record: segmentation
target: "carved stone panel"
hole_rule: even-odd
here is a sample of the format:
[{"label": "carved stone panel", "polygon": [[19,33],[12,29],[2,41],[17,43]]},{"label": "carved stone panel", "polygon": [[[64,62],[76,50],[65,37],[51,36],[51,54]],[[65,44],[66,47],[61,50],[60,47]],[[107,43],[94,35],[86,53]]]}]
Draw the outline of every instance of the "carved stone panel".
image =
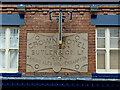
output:
[{"label": "carved stone panel", "polygon": [[66,71],[73,72],[87,72],[88,70],[88,34],[86,33],[63,33],[63,42],[60,50],[59,48],[58,33],[28,33],[27,36],[27,55],[26,68],[26,72],[68,72]]}]

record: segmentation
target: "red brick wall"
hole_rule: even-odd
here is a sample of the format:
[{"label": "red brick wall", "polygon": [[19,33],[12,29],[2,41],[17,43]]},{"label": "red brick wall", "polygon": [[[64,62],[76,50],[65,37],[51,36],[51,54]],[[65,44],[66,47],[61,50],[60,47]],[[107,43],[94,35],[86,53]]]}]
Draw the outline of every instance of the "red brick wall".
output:
[{"label": "red brick wall", "polygon": [[[26,73],[26,60],[27,42],[27,33],[54,33],[58,32],[58,24],[56,21],[56,17],[53,17],[53,21],[49,20],[49,10],[58,10],[52,14],[55,16],[58,16],[58,12],[59,8],[62,8],[62,10],[72,10],[72,20],[69,20],[69,17],[65,17],[65,20],[63,24],[63,33],[88,33],[88,73],[69,73],[72,75],[91,75],[92,72],[96,72],[96,59],[95,52],[96,54],[95,47],[95,28],[96,28],[95,26],[91,26],[90,21],[91,14],[93,14],[93,13],[90,12],[90,6],[88,5],[51,5],[35,5],[29,6],[31,5],[26,5],[25,20],[25,24],[24,26],[20,26],[19,47],[19,72],[22,72],[24,76],[25,75],[56,75],[56,73],[38,73],[40,72],[32,73]],[[99,11],[95,13],[94,14],[119,14],[120,8],[119,10],[119,6],[111,6],[99,5]],[[0,13],[14,14],[18,14],[17,9],[17,5],[1,5],[2,9]],[[63,12],[64,17],[65,16],[69,16],[69,12]],[[65,73],[59,73],[59,75],[63,75],[67,73]]]}]

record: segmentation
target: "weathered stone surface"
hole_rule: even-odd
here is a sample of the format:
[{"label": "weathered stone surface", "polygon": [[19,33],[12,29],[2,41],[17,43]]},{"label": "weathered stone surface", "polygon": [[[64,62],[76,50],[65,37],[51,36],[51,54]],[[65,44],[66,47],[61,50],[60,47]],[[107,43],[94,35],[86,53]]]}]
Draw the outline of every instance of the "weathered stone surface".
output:
[{"label": "weathered stone surface", "polygon": [[26,68],[26,72],[67,72],[69,69],[69,72],[87,72],[88,70],[88,34],[86,33],[63,33],[63,42],[62,47],[63,48],[59,49],[58,33],[28,33],[27,36],[27,55]]}]

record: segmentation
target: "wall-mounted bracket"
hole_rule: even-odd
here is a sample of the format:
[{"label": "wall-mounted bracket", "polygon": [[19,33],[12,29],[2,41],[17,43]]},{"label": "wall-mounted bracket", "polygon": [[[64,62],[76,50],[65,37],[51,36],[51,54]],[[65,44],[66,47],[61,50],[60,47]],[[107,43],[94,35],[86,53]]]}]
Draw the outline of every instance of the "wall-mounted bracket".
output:
[{"label": "wall-mounted bracket", "polygon": [[[60,9],[59,18],[59,46],[63,45],[62,44],[62,9]],[[60,47],[59,47],[60,49],[62,48]]]},{"label": "wall-mounted bracket", "polygon": [[53,11],[49,10],[50,16],[49,14],[49,19],[52,20],[52,12]]},{"label": "wall-mounted bracket", "polygon": [[71,21],[72,19],[72,10],[68,11],[70,12],[69,17]]},{"label": "wall-mounted bracket", "polygon": [[[59,22],[59,18],[56,18],[57,22]],[[62,18],[62,22],[64,22],[65,18]]]},{"label": "wall-mounted bracket", "polygon": [[[60,12],[60,9],[59,11],[55,11],[49,10],[49,19],[52,20],[54,18],[52,17],[57,17],[59,16],[53,16],[53,12]],[[69,20],[72,20],[72,10],[67,11],[69,10],[62,10],[61,8],[61,12],[69,12]],[[63,23],[65,19],[66,18],[62,18]],[[58,18],[55,20],[60,20]]]},{"label": "wall-mounted bracket", "polygon": [[17,10],[19,13],[20,14],[24,14],[26,10],[26,9],[25,5],[21,4],[19,5],[17,5]]},{"label": "wall-mounted bracket", "polygon": [[[65,18],[62,17],[62,12],[63,12],[61,8],[59,11],[59,18],[56,18],[57,22],[59,22],[59,34],[58,38],[59,42],[59,49],[61,49],[62,45],[62,22],[64,22]],[[69,20],[72,20],[72,10],[67,11],[69,12]],[[53,17],[52,12],[54,12],[50,10],[49,13],[50,16],[49,17],[50,20],[54,19],[51,17]],[[57,17],[57,16],[56,15],[56,17]]]}]

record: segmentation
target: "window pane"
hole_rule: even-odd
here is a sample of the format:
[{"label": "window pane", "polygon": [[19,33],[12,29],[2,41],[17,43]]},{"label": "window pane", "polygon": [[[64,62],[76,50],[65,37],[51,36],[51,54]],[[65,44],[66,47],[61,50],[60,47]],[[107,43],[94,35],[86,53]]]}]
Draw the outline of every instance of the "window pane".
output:
[{"label": "window pane", "polygon": [[18,51],[16,50],[10,50],[10,68],[17,68],[18,58]]},{"label": "window pane", "polygon": [[105,48],[105,38],[98,38],[97,41],[97,48]]},{"label": "window pane", "polygon": [[105,51],[103,50],[99,51],[97,51],[97,69],[105,69]]},{"label": "window pane", "polygon": [[110,51],[110,69],[120,69],[120,51]]},{"label": "window pane", "polygon": [[97,30],[97,37],[105,37],[105,30]]},{"label": "window pane", "polygon": [[10,48],[18,48],[19,43],[18,42],[18,29],[11,29],[10,38]]},{"label": "window pane", "polygon": [[110,48],[120,48],[120,38],[111,38],[110,41]]},{"label": "window pane", "polygon": [[5,68],[5,50],[0,50],[0,69]]},{"label": "window pane", "polygon": [[110,37],[120,37],[120,30],[116,29],[112,29],[111,31],[110,29]]},{"label": "window pane", "polygon": [[0,28],[0,48],[5,48],[5,38],[6,40],[5,35],[5,31],[7,30]]}]

